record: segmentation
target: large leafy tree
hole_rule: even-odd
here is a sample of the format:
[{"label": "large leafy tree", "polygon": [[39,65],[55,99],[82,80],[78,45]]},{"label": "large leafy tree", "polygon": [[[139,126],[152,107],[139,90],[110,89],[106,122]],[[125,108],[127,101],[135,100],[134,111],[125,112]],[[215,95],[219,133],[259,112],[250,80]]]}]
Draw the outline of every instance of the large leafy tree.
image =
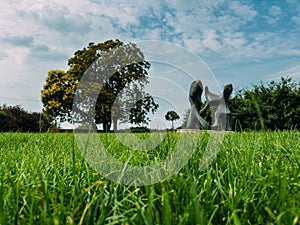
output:
[{"label": "large leafy tree", "polygon": [[[150,67],[150,63],[145,60],[143,54],[137,46],[133,43],[125,44],[118,40],[114,41],[110,40],[103,43],[96,44],[90,43],[86,48],[76,51],[73,57],[68,60],[69,70],[65,72],[60,70],[54,70],[49,72],[43,89],[41,95],[45,113],[50,117],[52,122],[72,121],[72,109],[75,92],[83,75],[89,73],[94,78],[90,80],[90,86],[86,89],[91,90],[98,90],[100,85],[101,89],[98,95],[95,110],[95,120],[96,124],[102,124],[104,130],[109,130],[113,121],[116,130],[117,121],[125,122],[126,121],[137,124],[146,123],[150,119],[145,115],[150,111],[154,112],[158,107],[151,96],[143,91],[144,87],[148,82],[148,76],[147,71]],[[89,105],[89,100],[84,103]],[[88,95],[88,91],[84,94]]]},{"label": "large leafy tree", "polygon": [[253,89],[249,90],[239,90],[235,96],[229,101],[229,107],[232,112],[233,118],[233,125],[236,130],[245,129],[258,130],[262,129],[273,130],[277,129],[282,130],[297,128],[299,129],[300,125],[300,85],[288,78],[282,77],[280,81],[272,81],[266,85],[262,83],[253,86]]}]

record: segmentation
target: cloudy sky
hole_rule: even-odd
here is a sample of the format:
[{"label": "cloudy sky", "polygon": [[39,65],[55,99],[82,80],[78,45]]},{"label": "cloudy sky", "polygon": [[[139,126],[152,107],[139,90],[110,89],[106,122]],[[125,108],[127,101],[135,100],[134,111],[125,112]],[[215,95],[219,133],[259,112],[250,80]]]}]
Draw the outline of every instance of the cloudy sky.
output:
[{"label": "cloudy sky", "polygon": [[[289,76],[296,80],[300,80],[300,2],[296,0],[276,0],[272,1],[254,0],[233,1],[219,0],[211,1],[177,0],[149,1],[129,0],[125,1],[117,0],[112,1],[104,0],[38,0],[34,1],[24,0],[2,0],[0,11],[0,72],[1,79],[0,90],[0,104],[19,105],[30,111],[40,111],[42,107],[40,99],[40,93],[49,70],[56,69],[68,70],[67,61],[73,54],[77,50],[87,46],[91,42],[99,43],[111,39],[119,39],[125,43],[149,40],[169,42],[181,47],[201,58],[210,69],[221,86],[227,83],[231,83],[238,88],[250,87],[262,80],[266,82],[277,79],[281,76]],[[180,59],[181,53],[175,56]],[[151,69],[154,74],[156,69]]]}]

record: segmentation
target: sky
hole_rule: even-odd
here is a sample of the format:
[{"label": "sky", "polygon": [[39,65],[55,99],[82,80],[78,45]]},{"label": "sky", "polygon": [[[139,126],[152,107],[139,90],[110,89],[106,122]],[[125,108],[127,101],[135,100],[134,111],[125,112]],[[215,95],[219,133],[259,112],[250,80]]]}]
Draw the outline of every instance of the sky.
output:
[{"label": "sky", "polygon": [[[149,1],[129,0],[125,1],[117,0],[112,1],[104,0],[38,0],[34,1],[24,0],[2,0],[0,11],[0,79],[0,104],[19,105],[28,111],[42,111],[40,94],[46,79],[48,71],[55,69],[68,70],[67,60],[73,56],[74,52],[85,47],[91,42],[98,43],[118,39],[126,43],[132,42],[141,44],[140,48],[145,54],[146,59],[153,60],[149,75],[152,86],[147,89],[157,96],[162,106],[157,118],[163,120],[163,115],[167,109],[176,109],[181,115],[189,105],[186,95],[188,91],[191,78],[203,78],[200,71],[191,70],[188,76],[180,67],[192,60],[198,60],[198,64],[208,68],[211,79],[218,83],[220,90],[226,83],[232,83],[235,89],[250,88],[261,81],[266,82],[277,80],[282,76],[288,76],[299,82],[300,78],[300,0],[275,0],[271,1],[255,0],[232,1],[220,0],[211,1],[207,0],[175,0]],[[153,50],[161,53],[170,50],[168,46],[180,52],[170,52],[164,59],[160,64],[152,54]],[[150,49],[147,40],[156,43],[164,43],[162,48],[153,45]],[[174,64],[167,64],[172,61],[172,57],[178,59]]]}]

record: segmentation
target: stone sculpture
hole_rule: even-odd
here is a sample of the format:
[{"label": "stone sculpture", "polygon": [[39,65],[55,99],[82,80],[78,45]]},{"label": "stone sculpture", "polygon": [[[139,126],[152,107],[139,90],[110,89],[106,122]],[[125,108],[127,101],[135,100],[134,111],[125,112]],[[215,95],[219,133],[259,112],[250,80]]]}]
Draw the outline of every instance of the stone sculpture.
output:
[{"label": "stone sculpture", "polygon": [[[208,128],[212,130],[227,131],[231,131],[231,113],[228,107],[228,99],[231,94],[233,89],[231,84],[224,85],[224,89],[222,94],[218,95],[210,92],[207,86],[205,88],[205,95],[207,103],[203,109],[201,109],[202,103],[201,98],[203,91],[203,86],[201,80],[197,80],[192,82],[191,87],[190,85],[189,99],[191,107],[187,123],[187,129],[196,129],[198,130],[202,128]],[[202,115],[210,106],[212,111],[212,124],[209,128],[208,122],[203,119]]]},{"label": "stone sculpture", "polygon": [[203,86],[201,81],[199,80],[195,80],[197,81],[193,81],[190,87],[189,95],[189,99],[191,106],[189,116],[187,122],[187,129],[195,129],[199,130],[201,127],[207,127],[208,125],[208,123],[204,120],[200,114],[200,112],[202,104],[201,98],[203,90]]}]

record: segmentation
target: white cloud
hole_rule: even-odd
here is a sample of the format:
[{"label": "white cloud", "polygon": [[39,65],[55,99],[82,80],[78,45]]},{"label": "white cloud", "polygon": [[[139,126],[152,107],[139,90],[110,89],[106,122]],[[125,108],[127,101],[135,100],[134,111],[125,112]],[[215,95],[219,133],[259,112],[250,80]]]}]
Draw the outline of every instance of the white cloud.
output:
[{"label": "white cloud", "polygon": [[287,0],[285,1],[289,4],[294,4],[298,3],[298,0]]},{"label": "white cloud", "polygon": [[273,5],[275,6],[271,6],[269,9],[269,14],[272,16],[277,17],[275,16],[280,16],[282,14],[281,9],[279,6]]},{"label": "white cloud", "polygon": [[274,5],[269,8],[269,16],[265,17],[267,18],[267,23],[271,25],[271,24],[275,24],[276,22],[280,20],[282,13],[282,11],[280,7],[275,5]]},{"label": "white cloud", "polygon": [[234,13],[237,17],[242,19],[243,20],[248,22],[253,20],[256,16],[257,15],[257,11],[253,9],[253,7],[251,5],[243,4],[239,1],[230,1],[229,7]]},{"label": "white cloud", "polygon": [[219,40],[219,36],[216,31],[217,30],[208,29],[210,30],[205,30],[203,34],[203,43],[202,41],[203,46],[207,48],[212,51],[217,51],[221,49],[222,47],[222,46]]},{"label": "white cloud", "polygon": [[291,79],[299,80],[300,78],[300,62],[299,62],[295,64],[294,65],[287,68],[272,75],[270,77],[271,80],[275,79],[279,79],[283,76],[285,77],[287,76],[293,78]]},{"label": "white cloud", "polygon": [[282,55],[291,56],[300,56],[300,49],[282,49],[280,52]]},{"label": "white cloud", "polygon": [[222,39],[224,44],[229,47],[236,48],[234,49],[239,49],[246,44],[247,41],[244,33],[242,32],[230,33],[232,32],[226,32],[223,37]]},{"label": "white cloud", "polygon": [[[1,84],[0,96],[15,95],[5,87],[14,87],[14,93],[18,93],[16,97],[21,96],[26,92],[34,98],[39,100],[39,91],[48,71],[52,69],[61,68],[66,69],[66,62],[77,49],[81,49],[91,42],[102,42],[108,39],[119,39],[125,42],[150,39],[171,41],[184,46],[198,55],[212,61],[217,61],[222,69],[225,64],[235,66],[242,62],[248,63],[269,60],[273,57],[300,57],[299,41],[300,15],[295,12],[290,18],[294,27],[278,27],[275,22],[285,13],[287,9],[273,3],[266,4],[263,9],[258,8],[256,1],[229,1],[221,0],[200,2],[196,0],[187,1],[177,0],[153,1],[140,1],[134,0],[122,1],[92,0],[88,1],[76,0],[39,0],[35,1],[25,0],[18,1],[4,1],[0,9],[0,42],[2,47],[0,51],[0,59],[1,79],[6,81]],[[299,5],[298,1],[287,0],[296,10]],[[29,80],[33,80],[27,86],[25,91],[20,91]],[[266,17],[272,26],[268,27]],[[18,92],[16,86],[21,85]],[[298,30],[294,29],[298,25]]]},{"label": "white cloud", "polygon": [[[146,2],[134,1],[116,1],[112,2],[106,1],[63,1],[53,0],[48,2],[23,0],[17,3],[4,4],[3,17],[3,21],[8,21],[8,18],[15,18],[11,26],[5,26],[5,31],[3,35],[8,36],[14,34],[17,36],[21,35],[25,37],[29,32],[35,46],[40,46],[47,45],[50,49],[60,45],[61,51],[69,55],[79,46],[84,47],[89,41],[101,41],[115,37],[125,40],[136,39],[157,39],[170,40],[188,47],[191,46],[193,51],[202,53],[204,48],[210,51],[222,54],[226,48],[226,54],[236,55],[246,45],[248,36],[238,37],[241,27],[255,19],[258,13],[250,3],[234,1],[228,3],[222,0],[214,1],[204,1],[200,5],[198,1],[191,1],[183,3],[180,1],[167,1],[167,3],[150,1]],[[273,15],[279,15],[281,9],[277,6],[271,6],[269,12]],[[140,17],[149,17],[153,28],[149,28],[149,24],[142,23]],[[248,48],[259,45],[260,40],[256,39],[258,43],[249,45]],[[25,26],[21,25],[21,21],[25,21]],[[24,7],[30,3],[30,8]],[[162,22],[166,25],[161,26]]]},{"label": "white cloud", "polygon": [[260,33],[255,33],[253,36],[253,38],[256,40],[254,41],[261,42],[267,41],[273,38],[275,34],[271,32],[264,32]]},{"label": "white cloud", "polygon": [[184,41],[184,45],[189,49],[195,53],[196,53],[197,51],[198,55],[202,55],[200,54],[203,53],[204,49],[204,47],[200,39],[185,39]]},{"label": "white cloud", "polygon": [[293,16],[291,19],[291,21],[295,23],[296,25],[300,27],[300,15],[298,16]]}]

